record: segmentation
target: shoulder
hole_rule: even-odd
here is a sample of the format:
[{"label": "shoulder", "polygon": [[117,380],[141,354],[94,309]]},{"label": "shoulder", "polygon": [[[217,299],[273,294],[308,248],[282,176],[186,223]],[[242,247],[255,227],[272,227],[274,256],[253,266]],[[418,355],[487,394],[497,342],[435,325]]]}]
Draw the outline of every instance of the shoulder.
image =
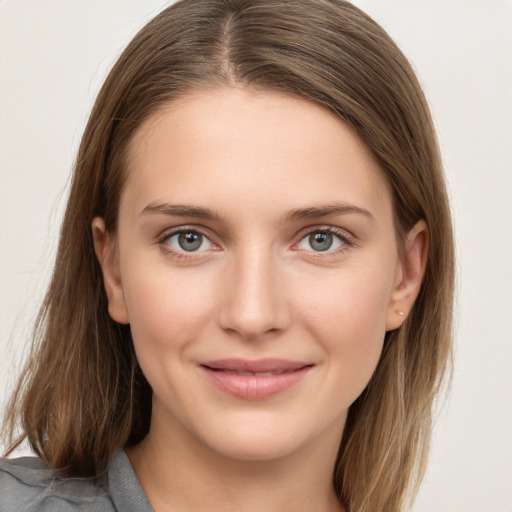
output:
[{"label": "shoulder", "polygon": [[15,459],[0,459],[0,511],[5,512],[76,512],[115,512],[116,510],[106,486],[91,479],[65,478],[57,475],[39,458],[26,457]]}]

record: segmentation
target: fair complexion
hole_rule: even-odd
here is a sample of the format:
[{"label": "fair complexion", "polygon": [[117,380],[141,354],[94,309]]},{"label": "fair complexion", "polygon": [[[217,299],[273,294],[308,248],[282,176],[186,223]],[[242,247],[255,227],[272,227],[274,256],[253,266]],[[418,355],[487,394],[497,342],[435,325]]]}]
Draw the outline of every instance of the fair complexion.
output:
[{"label": "fair complexion", "polygon": [[401,326],[417,295],[425,267],[427,231],[422,221],[409,232],[402,252],[398,251],[390,191],[378,165],[351,129],[334,115],[319,106],[294,97],[233,87],[192,93],[160,110],[142,125],[132,140],[127,177],[121,196],[117,233],[106,233],[102,218],[92,222],[96,253],[102,266],[112,319],[130,325],[138,361],[154,392],[151,428],[146,440],[126,452],[156,512],[175,511],[299,512],[342,510],[331,484],[335,460],[349,407],[365,388],[380,358],[385,332]]}]

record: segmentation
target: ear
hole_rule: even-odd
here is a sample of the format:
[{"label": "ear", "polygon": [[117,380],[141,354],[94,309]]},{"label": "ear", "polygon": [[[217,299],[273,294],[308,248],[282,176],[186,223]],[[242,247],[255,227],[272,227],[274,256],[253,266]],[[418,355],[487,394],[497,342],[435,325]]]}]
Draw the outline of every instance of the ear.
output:
[{"label": "ear", "polygon": [[104,285],[108,300],[108,308],[111,318],[118,323],[128,324],[129,322],[125,299],[117,260],[115,242],[110,234],[106,232],[104,219],[97,217],[92,221],[92,231],[96,256],[102,269]]},{"label": "ear", "polygon": [[401,326],[412,308],[420,290],[425,272],[428,255],[428,228],[425,222],[421,220],[410,230],[406,237],[405,244],[401,260],[397,268],[395,281],[391,295],[386,318],[386,331],[391,331]]}]

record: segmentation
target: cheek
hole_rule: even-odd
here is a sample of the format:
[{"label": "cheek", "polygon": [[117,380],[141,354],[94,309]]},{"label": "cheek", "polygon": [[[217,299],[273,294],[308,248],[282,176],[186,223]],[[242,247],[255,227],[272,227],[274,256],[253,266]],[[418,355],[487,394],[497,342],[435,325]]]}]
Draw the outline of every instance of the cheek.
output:
[{"label": "cheek", "polygon": [[212,315],[212,301],[207,299],[210,293],[208,283],[198,275],[170,271],[164,272],[152,272],[146,267],[140,272],[130,274],[130,280],[124,283],[125,296],[132,334],[136,348],[140,349],[148,345],[157,346],[162,350],[173,349],[185,343],[187,339],[193,339],[210,319]]},{"label": "cheek", "polygon": [[313,276],[309,279],[309,283],[305,283],[295,291],[295,295],[300,298],[300,308],[306,312],[311,323],[322,330],[328,338],[343,335],[351,339],[359,338],[358,334],[366,333],[385,334],[385,322],[391,293],[392,281],[392,272],[359,271],[349,268],[333,272],[320,280]]},{"label": "cheek", "polygon": [[301,309],[306,312],[304,319],[307,328],[323,349],[331,367],[336,369],[330,376],[338,380],[338,385],[349,391],[347,397],[353,401],[362,391],[371,377],[378,363],[382,349],[385,336],[386,317],[391,288],[391,278],[385,273],[347,271],[334,274],[320,287],[311,283],[310,292],[302,295]]},{"label": "cheek", "polygon": [[212,301],[207,299],[211,291],[207,283],[195,276],[184,276],[183,272],[164,271],[154,272],[142,269],[142,272],[131,272],[129,280],[124,282],[125,293],[131,332],[137,359],[141,368],[157,397],[162,398],[173,411],[181,411],[179,404],[189,399],[182,394],[183,386],[179,383],[187,381],[187,370],[190,362],[190,350],[208,327],[212,317]]}]

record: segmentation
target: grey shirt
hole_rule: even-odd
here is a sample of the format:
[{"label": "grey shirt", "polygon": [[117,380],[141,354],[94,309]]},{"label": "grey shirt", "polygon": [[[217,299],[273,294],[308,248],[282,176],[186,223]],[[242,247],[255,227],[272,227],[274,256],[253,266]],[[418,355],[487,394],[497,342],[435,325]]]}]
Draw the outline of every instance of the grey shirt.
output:
[{"label": "grey shirt", "polygon": [[123,450],[118,450],[112,457],[102,478],[95,482],[91,479],[65,478],[54,474],[41,459],[28,457],[13,459],[0,459],[0,512],[143,512],[154,512]]}]

